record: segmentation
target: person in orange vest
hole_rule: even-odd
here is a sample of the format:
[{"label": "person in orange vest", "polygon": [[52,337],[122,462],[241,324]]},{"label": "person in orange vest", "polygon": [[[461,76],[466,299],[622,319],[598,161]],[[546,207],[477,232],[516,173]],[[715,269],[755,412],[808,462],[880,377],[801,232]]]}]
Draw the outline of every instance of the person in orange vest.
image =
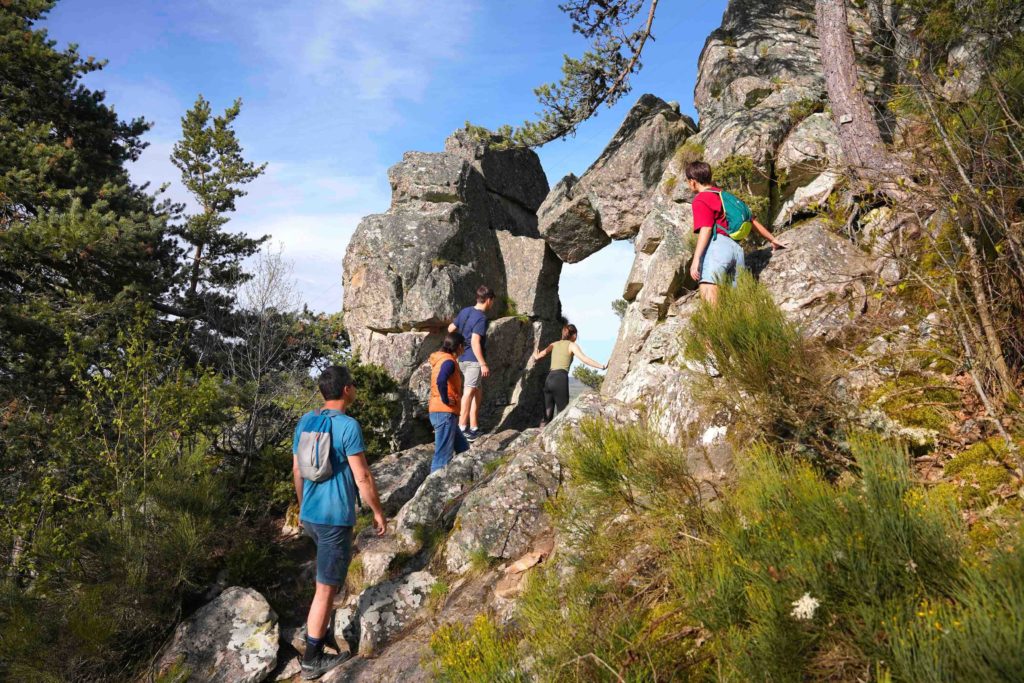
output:
[{"label": "person in orange vest", "polygon": [[431,376],[429,406],[429,415],[435,436],[435,450],[430,471],[434,472],[448,464],[455,454],[464,452],[469,449],[469,444],[458,423],[463,389],[463,378],[458,359],[465,348],[465,338],[459,332],[451,332],[445,338],[440,349],[430,356]]}]

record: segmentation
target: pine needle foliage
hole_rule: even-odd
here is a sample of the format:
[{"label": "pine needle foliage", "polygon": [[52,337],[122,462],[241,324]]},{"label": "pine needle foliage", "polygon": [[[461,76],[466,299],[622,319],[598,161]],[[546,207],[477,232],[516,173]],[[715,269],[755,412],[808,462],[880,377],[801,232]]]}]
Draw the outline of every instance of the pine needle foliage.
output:
[{"label": "pine needle foliage", "polygon": [[[998,551],[990,562],[970,555],[956,510],[913,479],[906,449],[870,434],[854,434],[849,445],[857,470],[831,482],[816,467],[762,442],[737,453],[737,481],[714,506],[701,506],[690,488],[665,473],[682,471],[687,454],[634,426],[618,427],[593,421],[565,439],[563,450],[572,485],[553,510],[561,541],[555,562],[532,572],[515,623],[523,639],[517,658],[502,664],[519,672],[528,660],[531,679],[541,681],[743,681],[869,680],[890,681],[1014,680],[1024,664],[1020,623],[1024,598],[1019,579],[1024,553],[1019,543]],[[450,680],[481,672],[466,654],[494,650],[494,635],[459,631],[458,649],[467,659],[448,659]]]}]

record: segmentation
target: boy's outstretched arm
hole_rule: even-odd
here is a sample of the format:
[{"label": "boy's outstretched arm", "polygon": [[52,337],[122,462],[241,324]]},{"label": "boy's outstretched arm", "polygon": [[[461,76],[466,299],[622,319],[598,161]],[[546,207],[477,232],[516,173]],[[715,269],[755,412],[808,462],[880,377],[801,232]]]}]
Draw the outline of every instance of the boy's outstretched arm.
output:
[{"label": "boy's outstretched arm", "polygon": [[773,251],[777,249],[784,249],[786,246],[779,242],[769,230],[755,218],[753,218],[752,223],[754,227],[762,237],[764,237],[771,245]]}]

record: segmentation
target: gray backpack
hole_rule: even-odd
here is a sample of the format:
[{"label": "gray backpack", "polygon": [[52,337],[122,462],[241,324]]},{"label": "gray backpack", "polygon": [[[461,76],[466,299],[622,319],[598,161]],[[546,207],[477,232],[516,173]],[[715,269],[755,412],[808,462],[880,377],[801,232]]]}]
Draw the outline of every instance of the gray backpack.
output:
[{"label": "gray backpack", "polygon": [[[330,415],[324,415],[312,431],[303,431],[300,435],[296,453],[301,477],[312,482],[321,482],[333,477],[333,468],[329,457],[332,443],[332,435],[331,431],[332,419]],[[319,409],[315,414],[320,415]]]}]

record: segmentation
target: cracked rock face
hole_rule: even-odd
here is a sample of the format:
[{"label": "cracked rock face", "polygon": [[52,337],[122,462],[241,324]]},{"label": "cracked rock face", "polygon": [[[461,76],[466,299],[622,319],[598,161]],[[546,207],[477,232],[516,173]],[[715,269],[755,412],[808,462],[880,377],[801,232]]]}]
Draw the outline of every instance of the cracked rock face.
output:
[{"label": "cracked rock face", "polygon": [[829,340],[837,335],[866,309],[866,292],[873,280],[876,261],[849,241],[829,230],[822,219],[814,219],[801,224],[785,233],[785,243],[790,247],[773,253],[766,249],[750,255],[748,265],[758,276],[786,315],[797,323],[806,335]]},{"label": "cracked rock face", "polygon": [[[841,173],[837,173],[845,163],[839,144],[832,113],[828,111],[813,0],[730,0],[721,27],[710,35],[699,58],[695,103],[700,114],[701,130],[697,138],[704,145],[704,159],[714,167],[733,154],[751,158],[764,178],[778,183],[771,207],[771,219],[776,227],[784,226],[817,204],[822,204],[840,184]],[[876,56],[866,57],[876,43],[864,11],[853,7],[849,13],[855,46],[861,58],[860,71],[869,96],[881,87],[882,75]],[[755,183],[757,191],[768,194],[768,181]]]},{"label": "cracked rock face", "polygon": [[260,683],[276,668],[279,636],[277,616],[262,595],[250,588],[230,587],[179,625],[156,666],[157,673],[162,674],[176,667],[189,672],[188,680],[200,683]]},{"label": "cracked rock face", "polygon": [[413,497],[420,485],[429,473],[430,465],[434,452],[432,443],[389,455],[373,464],[371,469],[378,491],[380,501],[386,515],[395,515],[405,503]]},{"label": "cracked rock face", "polygon": [[390,640],[409,625],[423,608],[431,588],[436,581],[435,577],[427,571],[417,571],[409,574],[399,580],[384,582],[362,592],[354,604],[337,610],[335,614],[335,628],[350,645],[356,644],[354,651],[364,657],[372,657]]},{"label": "cracked rock face", "polygon": [[471,568],[473,554],[482,551],[492,560],[514,559],[526,552],[535,537],[548,527],[543,504],[558,491],[561,481],[561,467],[556,457],[537,446],[531,446],[519,452],[485,485],[465,497],[455,524],[455,528],[444,549],[448,571],[462,575]]},{"label": "cracked rock face", "polygon": [[[447,466],[422,478],[412,495],[404,503],[394,519],[393,530],[383,537],[377,537],[372,529],[365,530],[357,539],[363,579],[367,584],[374,584],[386,578],[393,562],[398,555],[418,552],[422,547],[424,529],[448,528],[462,503],[461,496],[485,476],[488,465],[502,456],[511,443],[521,435],[518,431],[508,430],[480,438],[469,451],[456,455]],[[406,453],[422,452],[426,458],[428,471],[432,445],[412,449]],[[397,467],[404,456],[400,455],[389,463],[388,468]]]}]

